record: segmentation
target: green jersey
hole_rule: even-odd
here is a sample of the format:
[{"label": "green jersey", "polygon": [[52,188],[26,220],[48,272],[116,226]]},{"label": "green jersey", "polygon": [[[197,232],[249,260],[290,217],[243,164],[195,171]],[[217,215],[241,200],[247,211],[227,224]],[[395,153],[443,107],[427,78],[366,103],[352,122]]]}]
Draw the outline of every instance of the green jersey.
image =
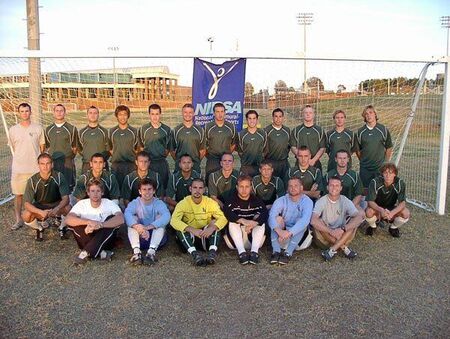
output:
[{"label": "green jersey", "polygon": [[241,159],[241,166],[259,166],[259,165],[263,159],[267,144],[267,134],[263,129],[259,128],[253,133],[250,133],[247,128],[238,133],[238,153]]},{"label": "green jersey", "polygon": [[252,178],[252,184],[253,192],[263,201],[265,205],[272,205],[275,200],[280,197],[286,194],[285,188],[283,183],[281,179],[273,175],[267,185],[262,180],[261,174]]},{"label": "green jersey", "polygon": [[267,136],[267,153],[265,158],[269,160],[274,160],[279,161],[283,160],[288,159],[290,147],[290,130],[287,126],[283,126],[279,129],[275,128],[272,124],[266,127],[265,129]]},{"label": "green jersey", "polygon": [[210,174],[208,181],[208,193],[210,197],[215,196],[222,201],[225,201],[230,195],[236,191],[237,179],[240,173],[234,169],[229,177],[225,177],[221,169],[217,171]]},{"label": "green jersey", "polygon": [[311,157],[314,157],[321,148],[326,148],[326,139],[324,131],[321,127],[315,124],[309,128],[303,124],[301,124],[293,129],[290,138],[290,145],[299,148],[305,145],[309,149],[311,153]]},{"label": "green jersey", "polygon": [[166,192],[166,196],[169,197],[177,202],[181,201],[185,197],[191,194],[189,188],[194,178],[200,178],[200,175],[195,170],[191,170],[191,174],[188,178],[184,178],[181,171],[176,172],[170,175],[169,180],[168,186]]},{"label": "green jersey", "polygon": [[301,179],[303,184],[303,190],[310,191],[313,185],[317,183],[317,190],[321,192],[324,191],[322,175],[320,169],[310,166],[306,170],[302,170],[297,166],[289,169],[286,174],[285,181],[286,188],[287,187],[289,179],[296,177]]},{"label": "green jersey", "polygon": [[124,129],[120,129],[118,125],[109,130],[109,147],[112,151],[112,155],[111,162],[129,162],[134,163],[135,159],[136,152],[138,145],[137,129],[131,126],[128,126]]},{"label": "green jersey", "polygon": [[52,170],[49,178],[45,181],[40,175],[40,173],[37,173],[30,177],[27,182],[25,192],[23,196],[23,201],[27,202],[32,204],[36,202],[40,204],[51,204],[57,202],[61,200],[63,196],[67,196],[70,194],[68,185],[63,175],[59,172]]},{"label": "green jersey", "polygon": [[109,157],[109,153],[110,147],[108,137],[108,131],[103,127],[99,125],[93,128],[88,126],[82,128],[79,132],[79,150],[82,157],[83,163],[89,163],[93,154],[97,153],[101,153],[104,157],[106,161]]},{"label": "green jersey", "polygon": [[329,159],[327,169],[329,171],[336,168],[336,162],[335,160],[336,152],[340,150],[345,150],[349,152],[350,156],[348,167],[351,168],[351,155],[358,149],[355,133],[349,129],[345,129],[341,132],[337,132],[335,128],[326,133],[326,149]]},{"label": "green jersey", "polygon": [[142,126],[138,131],[139,139],[140,143],[146,152],[150,154],[150,159],[154,161],[165,159],[170,149],[171,135],[171,131],[169,126],[162,124],[157,128],[153,127],[150,122]]},{"label": "green jersey", "polygon": [[393,184],[388,187],[385,186],[384,179],[381,175],[371,180],[369,187],[368,195],[366,199],[368,201],[374,201],[378,206],[392,210],[397,204],[406,201],[406,186],[403,180],[397,177],[395,177]]},{"label": "green jersey", "polygon": [[192,158],[196,169],[199,169],[201,159],[200,158],[200,150],[205,149],[205,140],[204,129],[198,126],[194,125],[188,128],[184,124],[180,124],[174,129],[172,133],[171,150],[176,152],[176,165],[183,154],[189,154]]},{"label": "green jersey", "polygon": [[220,127],[216,124],[215,120],[206,124],[205,129],[205,133],[207,153],[208,158],[212,158],[220,160],[222,154],[226,151],[230,151],[231,145],[237,144],[237,134],[236,130],[235,125],[227,121]]},{"label": "green jersey", "polygon": [[126,175],[124,181],[122,185],[122,197],[124,200],[131,201],[140,196],[138,186],[141,180],[145,178],[149,179],[155,182],[156,186],[155,195],[160,198],[164,196],[164,189],[160,177],[159,173],[149,170],[148,170],[147,174],[143,177],[139,176],[136,170]]},{"label": "green jersey", "polygon": [[[109,171],[103,170],[99,179],[103,183],[104,191],[103,198],[114,200],[120,198],[120,191],[118,183],[115,175]],[[93,174],[92,170],[90,170],[80,176],[77,181],[74,189],[73,196],[78,199],[84,199],[88,197],[86,190],[88,182],[93,181],[91,180],[96,179]]]},{"label": "green jersey", "polygon": [[77,148],[78,142],[78,132],[76,127],[67,122],[65,122],[59,127],[54,123],[48,126],[45,130],[45,141],[46,147],[53,160],[69,158],[73,159],[75,155],[72,148]]},{"label": "green jersey", "polygon": [[363,194],[363,187],[362,182],[357,172],[351,170],[347,170],[345,174],[341,176],[336,169],[332,169],[325,174],[324,179],[324,183],[323,183],[325,190],[325,194],[328,194],[327,187],[329,178],[336,176],[341,179],[342,185],[342,189],[341,194],[347,197],[348,199],[353,200],[357,196]]},{"label": "green jersey", "polygon": [[383,125],[377,123],[374,128],[369,128],[366,124],[358,130],[357,135],[358,148],[361,154],[360,163],[360,167],[361,171],[365,170],[371,172],[379,171],[385,160],[385,151],[393,146],[389,130]]}]

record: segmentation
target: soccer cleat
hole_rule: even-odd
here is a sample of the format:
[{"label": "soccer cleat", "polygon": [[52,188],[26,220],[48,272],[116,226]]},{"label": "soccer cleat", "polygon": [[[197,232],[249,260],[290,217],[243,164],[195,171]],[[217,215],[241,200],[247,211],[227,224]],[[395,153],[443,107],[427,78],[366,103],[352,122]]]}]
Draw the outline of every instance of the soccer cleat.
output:
[{"label": "soccer cleat", "polygon": [[207,263],[206,262],[202,255],[197,251],[195,251],[191,253],[193,264],[196,266],[206,266]]},{"label": "soccer cleat", "polygon": [[243,265],[245,265],[249,263],[249,256],[247,252],[242,252],[242,253],[238,255],[239,259],[239,263]]},{"label": "soccer cleat", "polygon": [[255,265],[259,263],[259,254],[256,252],[251,252],[249,258],[249,263]]},{"label": "soccer cleat", "polygon": [[17,222],[10,227],[11,230],[17,230],[24,226],[24,223],[22,221],[18,221],[20,222]]},{"label": "soccer cleat", "polygon": [[388,230],[392,237],[397,238],[401,237],[400,236],[400,232],[398,228],[394,228],[390,227]]},{"label": "soccer cleat", "polygon": [[276,252],[272,253],[270,260],[270,264],[278,264],[280,258],[280,254],[279,252]]},{"label": "soccer cleat", "polygon": [[216,263],[217,255],[217,251],[215,250],[209,250],[207,253],[206,259],[206,263],[210,265],[212,265]]},{"label": "soccer cleat", "polygon": [[366,228],[366,230],[365,234],[369,236],[372,236],[374,234],[375,230],[375,228],[369,226],[369,227]]},{"label": "soccer cleat", "polygon": [[158,260],[156,257],[156,255],[154,254],[147,253],[143,258],[143,264],[146,265],[150,266],[155,264]]},{"label": "soccer cleat", "polygon": [[80,258],[79,256],[75,256],[73,263],[75,266],[79,266],[83,265],[88,262],[88,258],[87,256],[84,258]]},{"label": "soccer cleat", "polygon": [[63,240],[67,239],[66,235],[68,230],[67,226],[65,226],[61,228],[58,228],[58,232],[61,240]]},{"label": "soccer cleat", "polygon": [[325,261],[331,261],[334,257],[336,253],[337,252],[334,252],[330,249],[326,249],[328,250],[325,250],[321,252],[321,256],[323,257]]},{"label": "soccer cleat", "polygon": [[349,259],[353,259],[357,257],[357,252],[348,247],[344,250],[344,255]]},{"label": "soccer cleat", "polygon": [[39,242],[42,242],[43,240],[43,232],[45,232],[41,229],[37,229],[36,232],[35,240]]},{"label": "soccer cleat", "polygon": [[113,258],[114,252],[112,251],[106,250],[102,250],[100,254],[100,259],[106,261],[112,261],[112,256]]},{"label": "soccer cleat", "polygon": [[142,264],[142,257],[141,253],[136,253],[129,259],[129,263],[134,266],[137,266]]},{"label": "soccer cleat", "polygon": [[278,263],[281,265],[287,265],[289,262],[291,258],[291,256],[285,252],[281,253],[279,258]]}]

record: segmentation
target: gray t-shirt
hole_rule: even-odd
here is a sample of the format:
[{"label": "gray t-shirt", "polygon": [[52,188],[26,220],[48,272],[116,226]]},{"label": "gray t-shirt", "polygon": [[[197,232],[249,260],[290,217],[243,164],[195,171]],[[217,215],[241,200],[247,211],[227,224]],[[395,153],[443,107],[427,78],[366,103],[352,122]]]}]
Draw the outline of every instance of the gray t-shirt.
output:
[{"label": "gray t-shirt", "polygon": [[315,204],[313,211],[314,214],[318,215],[329,228],[334,229],[340,228],[346,225],[346,218],[355,216],[358,212],[358,211],[352,201],[340,194],[340,198],[336,201],[331,201],[328,195],[325,195],[318,200]]}]

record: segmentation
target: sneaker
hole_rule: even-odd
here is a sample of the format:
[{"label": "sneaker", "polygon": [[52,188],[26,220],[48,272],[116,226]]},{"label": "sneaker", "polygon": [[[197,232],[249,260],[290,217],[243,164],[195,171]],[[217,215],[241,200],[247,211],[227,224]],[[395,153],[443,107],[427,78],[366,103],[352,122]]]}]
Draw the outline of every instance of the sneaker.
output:
[{"label": "sneaker", "polygon": [[241,252],[243,253],[239,254],[239,262],[240,264],[245,265],[249,263],[249,256],[247,252]]},{"label": "sneaker", "polygon": [[357,254],[357,252],[348,247],[344,250],[344,255],[347,257],[345,258],[352,259],[356,258]]},{"label": "sneaker", "polygon": [[10,227],[11,230],[17,230],[24,226],[24,225],[23,221],[18,221],[20,222],[17,222]]},{"label": "sneaker", "polygon": [[81,259],[78,255],[76,256],[75,257],[73,262],[75,266],[79,266],[83,265],[88,262],[88,257],[82,258]]},{"label": "sneaker", "polygon": [[102,250],[100,254],[100,259],[106,261],[112,261],[112,258],[114,254],[114,252],[107,250]]},{"label": "sneaker", "polygon": [[41,242],[43,241],[43,232],[45,232],[41,229],[37,229],[39,230],[36,230],[36,234],[35,239],[36,241]]},{"label": "sneaker", "polygon": [[150,266],[155,264],[158,260],[156,257],[156,255],[154,254],[147,253],[143,258],[143,264],[146,265]]},{"label": "sneaker", "polygon": [[58,228],[58,232],[61,240],[63,240],[67,239],[66,235],[68,230],[67,226],[65,226],[61,228]]},{"label": "sneaker", "polygon": [[288,254],[284,252],[280,255],[278,262],[281,265],[287,265],[289,263],[291,256]]},{"label": "sneaker", "polygon": [[279,252],[276,252],[272,253],[270,260],[270,264],[278,264],[280,258],[280,254]]},{"label": "sneaker", "polygon": [[217,255],[217,251],[215,250],[210,250],[207,252],[206,263],[212,265],[216,263]]},{"label": "sneaker", "polygon": [[207,263],[206,262],[202,255],[197,251],[195,251],[191,253],[192,258],[194,266],[206,266]]},{"label": "sneaker", "polygon": [[321,254],[325,261],[331,261],[334,257],[336,253],[337,252],[335,252],[330,249],[327,249],[323,251],[322,250]]},{"label": "sneaker", "polygon": [[366,228],[366,230],[365,234],[369,236],[372,236],[374,233],[376,228],[370,227],[370,226]]},{"label": "sneaker", "polygon": [[255,265],[259,263],[259,254],[256,252],[251,252],[249,258],[249,263]]},{"label": "sneaker", "polygon": [[394,228],[390,227],[389,229],[389,233],[390,233],[392,237],[397,238],[401,237],[400,236],[400,232],[398,228]]},{"label": "sneaker", "polygon": [[134,266],[137,266],[142,264],[142,257],[141,253],[136,253],[129,259],[129,263]]}]

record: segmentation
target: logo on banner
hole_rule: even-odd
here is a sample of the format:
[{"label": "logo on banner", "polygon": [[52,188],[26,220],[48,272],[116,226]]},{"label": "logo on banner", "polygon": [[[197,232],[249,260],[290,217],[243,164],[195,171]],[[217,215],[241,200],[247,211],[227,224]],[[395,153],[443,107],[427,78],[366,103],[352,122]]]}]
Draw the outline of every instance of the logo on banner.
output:
[{"label": "logo on banner", "polygon": [[216,95],[218,90],[219,82],[228,74],[233,70],[238,63],[239,62],[235,62],[225,73],[225,68],[222,67],[218,69],[217,75],[206,62],[202,62],[203,66],[211,73],[213,80],[214,81],[209,91],[208,95],[208,99],[213,100]]}]

